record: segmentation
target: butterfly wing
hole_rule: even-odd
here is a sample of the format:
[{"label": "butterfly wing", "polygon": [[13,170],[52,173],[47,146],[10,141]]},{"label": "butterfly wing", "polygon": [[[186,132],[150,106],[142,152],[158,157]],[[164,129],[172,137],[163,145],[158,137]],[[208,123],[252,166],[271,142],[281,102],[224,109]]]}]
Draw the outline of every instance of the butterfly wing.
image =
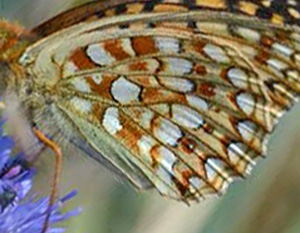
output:
[{"label": "butterfly wing", "polygon": [[[139,188],[154,186],[162,195],[185,201],[204,197],[208,194],[223,192],[233,177],[243,177],[248,173],[256,158],[265,155],[266,140],[276,124],[279,117],[291,106],[299,91],[299,28],[294,25],[285,25],[286,21],[293,17],[293,24],[298,23],[296,7],[291,6],[290,18],[270,7],[271,17],[265,20],[259,20],[258,9],[264,6],[247,1],[239,1],[228,9],[228,4],[221,0],[211,1],[200,0],[181,3],[167,3],[160,1],[141,1],[104,9],[100,3],[92,6],[101,6],[101,20],[95,19],[93,13],[88,20],[82,20],[83,15],[78,15],[79,21],[68,21],[64,15],[49,22],[63,22],[65,28],[55,33],[45,30],[45,26],[38,27],[35,31],[48,36],[29,47],[20,60],[41,86],[55,87],[56,98],[48,108],[60,133],[96,159],[102,158],[127,176]],[[67,15],[76,14],[71,11]]]}]

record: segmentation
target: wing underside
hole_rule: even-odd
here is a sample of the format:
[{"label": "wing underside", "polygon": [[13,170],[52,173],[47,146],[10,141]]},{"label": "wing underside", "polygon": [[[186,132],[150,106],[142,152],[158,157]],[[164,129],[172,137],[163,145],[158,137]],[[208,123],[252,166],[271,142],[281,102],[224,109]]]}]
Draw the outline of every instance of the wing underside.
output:
[{"label": "wing underside", "polygon": [[[102,3],[96,3],[84,7],[91,7],[91,17],[83,22],[80,9],[76,19],[68,21],[66,16],[53,19],[50,23],[55,24],[59,22],[66,27],[55,33],[46,30],[43,24],[34,30],[42,35],[50,35],[29,48],[21,61],[37,76],[44,77],[43,82],[47,85],[55,85],[59,91],[56,109],[64,114],[63,118],[75,125],[84,142],[74,142],[79,145],[87,144],[95,150],[94,156],[100,155],[140,187],[153,185],[162,195],[185,201],[202,198],[209,194],[222,193],[233,178],[244,177],[255,163],[256,158],[262,157],[266,152],[267,139],[282,114],[288,109],[297,98],[300,88],[299,78],[300,46],[300,36],[297,24],[296,6],[288,6],[291,12],[289,17],[271,7],[272,18],[259,20],[260,15],[255,11],[264,6],[248,1],[239,1],[229,9],[226,1],[200,1],[169,2],[160,1],[130,1],[112,6]],[[70,135],[63,126],[59,128],[63,135]],[[101,20],[95,18],[95,8],[100,16]],[[69,16],[76,14],[71,11],[65,14]]]}]

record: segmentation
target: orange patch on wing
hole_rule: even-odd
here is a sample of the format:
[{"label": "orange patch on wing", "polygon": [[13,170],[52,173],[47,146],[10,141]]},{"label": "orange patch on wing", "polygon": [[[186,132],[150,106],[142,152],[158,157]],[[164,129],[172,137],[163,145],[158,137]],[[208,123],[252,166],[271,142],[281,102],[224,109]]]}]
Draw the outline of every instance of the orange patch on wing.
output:
[{"label": "orange patch on wing", "polygon": [[284,20],[283,17],[277,14],[273,14],[272,19],[271,17],[271,22],[277,24],[283,25],[284,24]]},{"label": "orange patch on wing", "polygon": [[156,28],[160,28],[171,29],[179,30],[188,32],[192,32],[194,31],[190,28],[189,28],[187,23],[185,22],[167,22],[167,21],[165,22],[163,21],[159,23],[156,23]]},{"label": "orange patch on wing", "polygon": [[108,51],[116,60],[122,60],[130,57],[130,55],[126,53],[123,49],[122,45],[119,40],[115,39],[117,40],[113,40],[107,41],[104,45],[104,49]]},{"label": "orange patch on wing", "polygon": [[133,4],[129,4],[127,7],[127,13],[130,14],[135,14],[139,13],[143,10],[144,6],[144,4],[140,3],[135,3]]},{"label": "orange patch on wing", "polygon": [[102,107],[104,106],[98,103],[94,103],[92,106],[92,110],[95,115],[97,118],[98,119],[101,121],[102,121],[102,119],[104,111],[106,108]]},{"label": "orange patch on wing", "polygon": [[155,77],[151,76],[129,76],[128,79],[136,83],[141,86],[146,87],[160,87],[160,86],[156,80]]},{"label": "orange patch on wing", "polygon": [[79,70],[91,69],[96,68],[96,65],[92,62],[89,59],[86,54],[83,50],[84,49],[78,48],[80,49],[75,50],[71,56],[70,59],[75,65]]},{"label": "orange patch on wing", "polygon": [[261,51],[258,55],[256,55],[254,59],[260,63],[263,64],[265,64],[268,59],[270,58],[270,54],[269,53],[265,51]]},{"label": "orange patch on wing", "polygon": [[196,4],[197,6],[206,7],[221,9],[225,9],[226,7],[226,5],[225,0],[196,0]]},{"label": "orange patch on wing", "polygon": [[184,95],[182,94],[169,91],[155,88],[145,88],[142,93],[142,98],[144,103],[154,103],[167,102],[178,103],[187,104],[187,101]]},{"label": "orange patch on wing", "polygon": [[204,42],[198,41],[194,41],[192,44],[194,50],[199,53],[201,54],[205,54],[203,51],[204,46],[205,48],[206,43]]},{"label": "orange patch on wing", "polygon": [[116,15],[115,14],[114,10],[113,9],[109,9],[105,11],[105,15],[109,17]]},{"label": "orange patch on wing", "polygon": [[89,76],[88,75],[87,80],[90,86],[92,91],[99,94],[100,95],[105,97],[109,99],[112,99],[112,95],[111,97],[110,91],[112,83],[117,77],[116,75],[112,75],[104,74],[103,77],[103,79],[100,85],[96,84],[93,79]]},{"label": "orange patch on wing", "polygon": [[176,165],[173,169],[174,171],[175,177],[176,175],[177,180],[174,180],[175,183],[182,196],[190,195],[189,188],[190,183],[189,179],[194,175],[195,175],[191,169],[188,169],[185,165],[184,167]]},{"label": "orange patch on wing", "polygon": [[151,165],[154,169],[158,167],[159,163],[158,158],[159,160],[160,155],[159,154],[158,148],[159,150],[160,145],[156,145],[152,147],[150,151],[151,156],[152,160],[152,161]]},{"label": "orange patch on wing", "polygon": [[133,121],[129,121],[124,115],[120,114],[119,119],[124,127],[122,127],[122,130],[118,131],[117,136],[119,139],[120,137],[120,141],[124,143],[126,147],[127,147],[133,152],[136,154],[140,153],[139,152],[139,149],[137,143],[138,141],[144,134],[141,129],[137,127]]},{"label": "orange patch on wing", "polygon": [[144,61],[137,61],[137,62],[129,64],[129,70],[132,71],[147,71],[148,69],[148,63]]},{"label": "orange patch on wing", "polygon": [[274,39],[273,39],[269,37],[263,36],[261,39],[261,43],[265,46],[269,48],[271,47],[274,42]]},{"label": "orange patch on wing", "polygon": [[251,16],[255,15],[257,10],[259,6],[253,3],[249,2],[242,1],[238,3],[239,7],[241,11],[248,14],[249,15],[253,15]]},{"label": "orange patch on wing", "polygon": [[177,5],[167,4],[157,4],[154,8],[154,12],[186,12],[189,10],[186,7]]},{"label": "orange patch on wing", "polygon": [[231,83],[228,78],[228,74],[229,70],[233,67],[230,67],[226,69],[222,69],[219,75],[220,78],[226,82],[227,82]]},{"label": "orange patch on wing", "polygon": [[193,173],[192,171],[187,169],[187,170],[182,171],[181,174],[182,180],[182,184],[186,187],[188,187],[190,183],[189,180],[190,177],[192,177]]},{"label": "orange patch on wing", "polygon": [[136,37],[132,39],[132,45],[133,49],[136,53],[138,55],[143,55],[150,54],[158,52],[158,50],[155,45],[155,43],[152,39],[151,37],[143,36],[141,37]]}]

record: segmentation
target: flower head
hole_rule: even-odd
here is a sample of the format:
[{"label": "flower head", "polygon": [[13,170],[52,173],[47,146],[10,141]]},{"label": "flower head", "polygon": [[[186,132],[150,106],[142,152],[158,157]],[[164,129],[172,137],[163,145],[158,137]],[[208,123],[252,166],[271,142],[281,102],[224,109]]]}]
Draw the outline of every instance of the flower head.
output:
[{"label": "flower head", "polygon": [[[32,186],[32,179],[36,173],[34,168],[27,167],[25,157],[20,153],[16,155],[12,155],[12,152],[15,145],[14,141],[8,136],[3,135],[3,121],[0,120],[0,233],[38,233],[42,231],[48,209],[48,204],[49,198],[47,197],[39,199],[33,196],[24,200]],[[78,215],[81,210],[78,208],[63,214],[59,210],[64,203],[76,195],[77,191],[73,191],[64,197],[56,201],[56,202],[52,207],[47,233],[57,233],[64,232],[65,228],[55,227],[56,223],[69,219],[71,216]]]}]

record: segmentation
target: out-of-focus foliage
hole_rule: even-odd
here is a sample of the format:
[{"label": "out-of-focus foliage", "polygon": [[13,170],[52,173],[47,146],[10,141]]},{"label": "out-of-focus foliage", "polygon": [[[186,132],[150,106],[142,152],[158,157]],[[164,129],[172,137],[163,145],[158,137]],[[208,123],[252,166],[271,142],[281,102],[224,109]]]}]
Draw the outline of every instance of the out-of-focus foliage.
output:
[{"label": "out-of-focus foliage", "polygon": [[[165,233],[169,232],[178,233],[255,233],[259,232],[268,233],[300,233],[300,123],[299,119],[300,113],[300,105],[296,105],[281,121],[270,139],[267,158],[259,161],[258,166],[254,168],[251,176],[246,180],[235,182],[229,189],[227,194],[223,198],[209,200],[205,202],[188,207],[183,204],[164,199],[158,195],[156,191],[149,191],[140,194],[135,191],[126,183],[116,181],[117,179],[103,168],[87,159],[79,158],[75,155],[70,155],[65,159],[63,180],[60,186],[63,193],[63,188],[72,185],[79,188],[79,198],[75,201],[84,206],[85,211],[79,218],[72,222],[68,232],[73,233],[85,232],[92,233]],[[1,11],[6,16],[17,19],[28,27],[32,26],[68,8],[73,4],[79,4],[87,1],[73,0],[4,0]],[[49,179],[52,173],[51,167],[52,157],[48,154],[42,156],[39,162],[41,173],[37,180],[37,190],[49,190]]]}]

